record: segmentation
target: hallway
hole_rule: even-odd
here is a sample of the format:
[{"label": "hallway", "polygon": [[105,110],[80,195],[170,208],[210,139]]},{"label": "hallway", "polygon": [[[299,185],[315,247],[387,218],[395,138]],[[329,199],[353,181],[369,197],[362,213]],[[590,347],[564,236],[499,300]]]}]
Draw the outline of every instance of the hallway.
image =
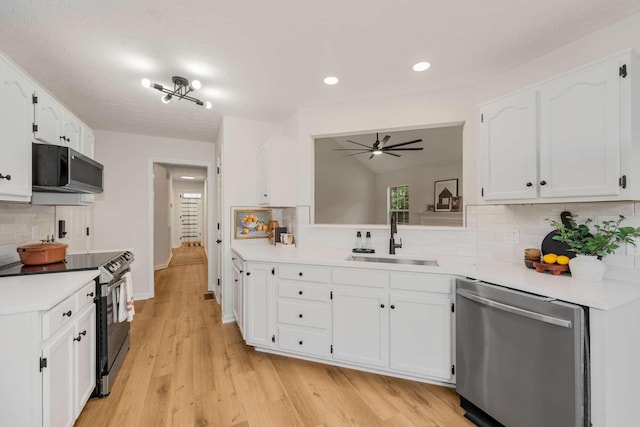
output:
[{"label": "hallway", "polygon": [[[135,302],[136,315],[131,327],[131,349],[116,380],[110,396],[103,399],[92,398],[76,423],[77,427],[241,426],[245,427],[282,426],[433,426],[450,427],[471,425],[461,415],[456,393],[451,389],[257,352],[245,345],[235,323],[222,325],[220,309],[206,289],[206,263],[174,265],[156,272],[156,295],[154,299]],[[174,255],[174,260],[194,259],[205,253],[202,247],[182,247]]]}]

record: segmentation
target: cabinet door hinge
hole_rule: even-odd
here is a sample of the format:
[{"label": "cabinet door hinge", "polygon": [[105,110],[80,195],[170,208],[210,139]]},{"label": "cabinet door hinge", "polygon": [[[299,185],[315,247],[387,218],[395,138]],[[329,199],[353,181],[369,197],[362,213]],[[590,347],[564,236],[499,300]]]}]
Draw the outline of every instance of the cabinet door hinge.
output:
[{"label": "cabinet door hinge", "polygon": [[220,167],[216,167],[216,173],[219,174],[220,174]]},{"label": "cabinet door hinge", "polygon": [[481,123],[483,123],[483,114],[481,114]]},{"label": "cabinet door hinge", "polygon": [[220,223],[217,223],[217,230],[220,230]]},{"label": "cabinet door hinge", "polygon": [[271,272],[272,276],[275,276],[275,268],[272,268]]},{"label": "cabinet door hinge", "polygon": [[333,291],[330,291],[330,300],[334,299],[333,298]]},{"label": "cabinet door hinge", "polygon": [[90,227],[86,227],[86,236],[90,236]]},{"label": "cabinet door hinge", "polygon": [[626,188],[627,184],[627,180],[626,175],[622,175],[619,179],[619,186],[624,189]]},{"label": "cabinet door hinge", "polygon": [[38,132],[38,125],[34,123],[32,125],[32,131],[35,132],[33,133]]},{"label": "cabinet door hinge", "polygon": [[451,312],[454,313],[455,313],[455,303],[452,302],[451,305]]},{"label": "cabinet door hinge", "polygon": [[483,198],[484,194],[484,189],[482,186],[481,191],[481,195]]},{"label": "cabinet door hinge", "polygon": [[37,104],[38,102],[38,98],[36,94],[34,94],[36,93],[32,94],[32,104]]},{"label": "cabinet door hinge", "polygon": [[275,335],[276,334],[272,335],[272,340],[271,338],[272,343],[275,343],[276,342],[276,338]]},{"label": "cabinet door hinge", "polygon": [[452,375],[455,375],[455,365],[452,365],[451,370]]},{"label": "cabinet door hinge", "polygon": [[627,68],[626,64],[623,64],[623,65],[619,67],[619,76],[623,78],[626,78],[628,74],[627,72]]},{"label": "cabinet door hinge", "polygon": [[217,278],[217,285],[219,288],[221,280],[220,278]]},{"label": "cabinet door hinge", "polygon": [[333,345],[330,345],[330,353],[333,354]]},{"label": "cabinet door hinge", "polygon": [[39,361],[39,370],[41,373],[43,369],[47,367],[47,358],[43,358],[41,357]]}]

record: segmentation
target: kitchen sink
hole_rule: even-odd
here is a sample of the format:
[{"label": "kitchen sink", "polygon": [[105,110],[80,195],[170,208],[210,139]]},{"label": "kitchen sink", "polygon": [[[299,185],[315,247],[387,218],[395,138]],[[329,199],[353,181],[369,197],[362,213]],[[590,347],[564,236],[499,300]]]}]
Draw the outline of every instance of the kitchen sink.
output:
[{"label": "kitchen sink", "polygon": [[395,258],[377,257],[365,256],[351,255],[346,258],[347,261],[370,262],[380,263],[399,264],[415,265],[426,266],[439,266],[437,260],[410,259],[404,258]]}]

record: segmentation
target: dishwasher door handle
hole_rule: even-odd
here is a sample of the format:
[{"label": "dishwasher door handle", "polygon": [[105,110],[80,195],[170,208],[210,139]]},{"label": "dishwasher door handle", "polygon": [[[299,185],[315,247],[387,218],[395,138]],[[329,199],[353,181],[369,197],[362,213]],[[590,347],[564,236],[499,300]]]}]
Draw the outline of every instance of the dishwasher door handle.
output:
[{"label": "dishwasher door handle", "polygon": [[504,311],[517,315],[529,318],[535,320],[563,327],[568,328],[572,328],[572,322],[569,320],[561,319],[531,311],[505,304],[486,298],[477,295],[468,291],[461,289],[457,289],[456,292],[460,296],[481,304]]}]

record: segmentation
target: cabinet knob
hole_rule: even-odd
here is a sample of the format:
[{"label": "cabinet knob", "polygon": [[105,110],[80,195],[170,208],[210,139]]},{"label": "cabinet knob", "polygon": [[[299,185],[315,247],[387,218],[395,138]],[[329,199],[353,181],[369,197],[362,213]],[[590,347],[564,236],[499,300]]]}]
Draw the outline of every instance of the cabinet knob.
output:
[{"label": "cabinet knob", "polygon": [[234,279],[234,282],[238,283],[236,282],[240,281],[238,279]]},{"label": "cabinet knob", "polygon": [[542,180],[541,182],[540,180],[540,185],[543,186],[547,184],[548,183],[544,180]]},{"label": "cabinet knob", "polygon": [[263,197],[267,197],[267,194],[264,194]]},{"label": "cabinet knob", "polygon": [[94,297],[94,292],[89,292],[91,293],[86,294],[87,297]]},{"label": "cabinet knob", "polygon": [[386,306],[384,304],[380,304],[380,308],[384,308]]},{"label": "cabinet knob", "polygon": [[303,314],[299,314],[299,318],[303,318]]},{"label": "cabinet knob", "polygon": [[63,318],[65,316],[69,316],[69,318],[72,314],[72,311],[70,310],[66,312],[63,312],[62,314]]},{"label": "cabinet knob", "polygon": [[299,276],[302,277],[303,275],[303,273],[301,272],[299,272]]},{"label": "cabinet knob", "polygon": [[252,273],[248,272],[246,274],[247,276],[251,276],[249,275]]},{"label": "cabinet knob", "polygon": [[533,186],[532,182],[527,182],[526,185],[528,187],[532,187]]},{"label": "cabinet knob", "polygon": [[303,345],[303,341],[302,340],[298,342],[299,345]]},{"label": "cabinet knob", "polygon": [[7,174],[8,175],[4,175],[0,174],[0,179],[6,179],[7,181],[11,180],[11,175]]},{"label": "cabinet knob", "polygon": [[239,270],[239,273],[242,274],[243,272],[243,270]]},{"label": "cabinet knob", "polygon": [[395,305],[391,305],[390,307],[391,309],[395,309]]},{"label": "cabinet knob", "polygon": [[82,338],[80,335],[77,337],[72,339],[75,341],[76,341],[80,342]]},{"label": "cabinet knob", "polygon": [[303,295],[303,291],[301,290],[299,291],[298,292],[299,295]]}]

